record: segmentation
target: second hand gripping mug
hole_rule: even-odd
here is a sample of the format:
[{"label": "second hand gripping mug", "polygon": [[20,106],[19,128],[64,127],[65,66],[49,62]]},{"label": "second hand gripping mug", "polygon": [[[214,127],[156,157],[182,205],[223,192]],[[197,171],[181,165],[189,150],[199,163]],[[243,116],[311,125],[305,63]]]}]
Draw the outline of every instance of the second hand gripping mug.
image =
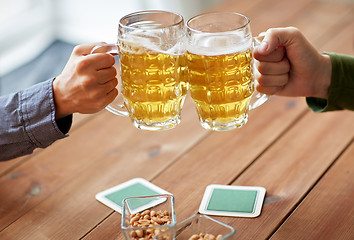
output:
[{"label": "second hand gripping mug", "polygon": [[180,115],[188,88],[185,78],[186,63],[185,58],[185,29],[183,17],[175,13],[163,11],[143,11],[127,15],[120,19],[118,30],[118,39],[117,44],[106,44],[95,47],[91,53],[104,52],[119,56],[120,73],[121,83],[121,91],[124,101],[124,105],[117,99],[105,108],[118,116],[130,116],[135,128],[146,130],[160,130],[171,129],[177,126],[180,122]]},{"label": "second hand gripping mug", "polygon": [[253,60],[253,48],[257,42],[251,35],[250,20],[245,16],[237,13],[229,12],[219,12],[215,13],[208,13],[199,15],[192,18],[187,21],[187,64],[189,72],[189,86],[192,98],[196,106],[201,125],[206,129],[219,131],[235,129],[244,125],[248,119],[248,111],[261,105],[268,99],[267,95],[256,93],[254,87]]}]

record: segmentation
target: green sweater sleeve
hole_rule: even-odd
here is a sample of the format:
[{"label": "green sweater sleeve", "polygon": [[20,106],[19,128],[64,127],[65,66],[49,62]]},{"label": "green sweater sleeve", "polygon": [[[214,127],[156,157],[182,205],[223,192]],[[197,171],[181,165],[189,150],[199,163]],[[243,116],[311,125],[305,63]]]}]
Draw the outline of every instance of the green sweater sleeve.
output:
[{"label": "green sweater sleeve", "polygon": [[310,109],[315,112],[323,112],[341,110],[347,109],[350,110],[354,110],[354,57],[352,56],[345,55],[333,53],[324,53],[330,56],[332,64],[332,70],[331,83],[329,88],[329,92],[328,99],[324,99],[309,97],[305,98]]}]

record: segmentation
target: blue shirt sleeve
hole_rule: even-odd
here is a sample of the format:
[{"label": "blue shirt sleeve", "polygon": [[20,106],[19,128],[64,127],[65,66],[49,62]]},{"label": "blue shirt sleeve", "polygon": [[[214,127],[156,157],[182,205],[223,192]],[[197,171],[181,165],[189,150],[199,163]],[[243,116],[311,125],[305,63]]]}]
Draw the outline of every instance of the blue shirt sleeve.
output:
[{"label": "blue shirt sleeve", "polygon": [[[55,109],[52,85],[52,79],[40,83],[22,91],[12,94],[0,97],[0,161],[7,160],[24,155],[32,153],[37,148],[44,148],[49,146],[55,141],[66,137],[67,135],[60,130],[55,118]],[[71,126],[72,120],[72,116],[69,116],[69,122],[69,126]]]}]

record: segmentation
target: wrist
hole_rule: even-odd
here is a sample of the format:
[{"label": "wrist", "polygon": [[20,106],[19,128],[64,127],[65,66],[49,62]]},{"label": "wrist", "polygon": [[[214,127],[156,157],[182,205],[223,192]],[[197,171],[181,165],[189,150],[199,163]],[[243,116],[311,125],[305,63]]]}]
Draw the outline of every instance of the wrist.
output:
[{"label": "wrist", "polygon": [[59,88],[60,90],[59,83],[60,85],[58,78],[55,78],[52,83],[53,88],[53,92],[55,108],[55,117],[56,119],[60,119],[70,115],[73,113],[71,112],[64,107],[67,106],[67,105],[63,99],[62,94],[61,95]]},{"label": "wrist", "polygon": [[320,63],[317,70],[318,72],[314,86],[313,97],[325,99],[328,99],[328,95],[329,89],[331,83],[332,69],[331,57],[325,54],[321,54],[320,57]]}]

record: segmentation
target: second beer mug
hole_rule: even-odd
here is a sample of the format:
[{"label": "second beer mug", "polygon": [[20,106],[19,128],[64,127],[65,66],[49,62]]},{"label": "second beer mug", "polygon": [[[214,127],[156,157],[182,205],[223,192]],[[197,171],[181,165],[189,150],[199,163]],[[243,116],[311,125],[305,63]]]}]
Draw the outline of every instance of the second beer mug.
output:
[{"label": "second beer mug", "polygon": [[133,123],[137,128],[147,130],[161,130],[173,128],[179,124],[181,111],[187,92],[187,83],[185,80],[185,29],[183,17],[178,14],[162,11],[143,11],[130,14],[120,19],[118,30],[118,40],[117,44],[108,44],[96,47],[91,53],[104,52],[111,53],[119,56],[121,81],[121,91],[124,101],[124,105],[116,99],[113,103],[106,107],[106,109],[118,115],[131,117]]},{"label": "second beer mug", "polygon": [[234,129],[242,126],[247,122],[248,116],[248,110],[252,109],[262,104],[267,100],[267,96],[255,92],[254,87],[253,60],[253,46],[255,41],[252,37],[250,28],[249,19],[245,16],[240,14],[228,12],[202,14],[192,18],[187,23],[187,64],[189,71],[189,85],[192,98],[196,105],[201,125],[207,129],[220,131]]}]

